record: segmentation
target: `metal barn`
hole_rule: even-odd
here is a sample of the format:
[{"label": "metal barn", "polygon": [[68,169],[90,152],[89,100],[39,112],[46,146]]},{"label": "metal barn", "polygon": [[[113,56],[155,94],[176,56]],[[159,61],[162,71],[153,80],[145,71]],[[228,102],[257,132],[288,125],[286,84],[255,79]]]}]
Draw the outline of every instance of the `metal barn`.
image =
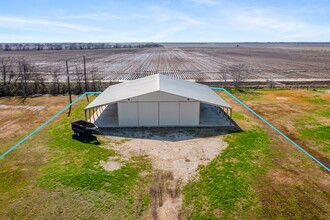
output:
[{"label": "metal barn", "polygon": [[185,127],[194,126],[224,126],[228,124],[232,110],[231,106],[207,86],[159,74],[158,74],[110,86],[85,108],[85,117],[100,127],[164,127],[168,126],[172,127],[183,126]]}]

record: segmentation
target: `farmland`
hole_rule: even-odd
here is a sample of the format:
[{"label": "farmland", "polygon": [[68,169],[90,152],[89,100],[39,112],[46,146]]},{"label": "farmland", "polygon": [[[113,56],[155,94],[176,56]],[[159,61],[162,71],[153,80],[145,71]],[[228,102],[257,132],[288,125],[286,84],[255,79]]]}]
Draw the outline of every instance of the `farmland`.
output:
[{"label": "farmland", "polygon": [[42,73],[46,78],[50,79],[50,72],[56,69],[62,74],[62,80],[64,79],[65,67],[65,60],[69,60],[70,72],[82,71],[83,65],[82,57],[86,56],[87,71],[95,71],[99,77],[105,81],[117,81],[130,80],[157,73],[161,73],[184,79],[191,79],[201,81],[207,81],[222,80],[221,73],[226,71],[229,66],[236,64],[243,64],[246,69],[251,73],[249,80],[324,80],[330,80],[330,44],[242,44],[238,45],[234,44],[165,44],[161,47],[155,48],[129,48],[93,50],[29,51],[1,51],[0,56],[24,57],[32,62],[37,67],[36,71]]},{"label": "farmland", "polygon": [[[83,108],[88,104],[84,99],[75,104],[72,116],[62,115],[18,148],[0,160],[0,219],[14,219],[59,218],[64,219],[81,218],[85,219],[96,218],[154,219],[170,213],[172,218],[211,219],[219,218],[228,219],[238,218],[247,219],[326,219],[329,214],[329,197],[330,177],[325,170],[263,123],[224,93],[218,93],[234,107],[234,119],[243,131],[235,133],[191,130],[178,131],[146,132],[136,135],[125,132],[121,137],[97,135],[97,139],[87,142],[72,139],[71,121],[83,118]],[[330,94],[328,89],[301,90],[232,90],[232,92],[291,138],[327,164],[329,160],[329,141],[325,135],[329,128],[329,112]],[[24,107],[18,98],[1,98],[1,126],[8,132],[0,134],[2,144],[0,149],[2,153],[67,103],[68,96],[41,96],[27,99]]]}]

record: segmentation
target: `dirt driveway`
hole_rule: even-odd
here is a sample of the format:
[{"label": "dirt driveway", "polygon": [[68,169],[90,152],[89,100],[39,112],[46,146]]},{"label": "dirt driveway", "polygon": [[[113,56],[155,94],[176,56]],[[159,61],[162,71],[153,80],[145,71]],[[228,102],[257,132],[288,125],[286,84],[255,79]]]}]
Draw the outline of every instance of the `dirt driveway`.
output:
[{"label": "dirt driveway", "polygon": [[[203,137],[203,135],[194,133],[194,131],[181,131],[177,132],[167,132],[164,134],[149,132],[138,133],[140,132],[130,133],[129,137],[134,137],[120,145],[116,145],[113,149],[123,155],[123,157],[129,158],[133,156],[142,156],[147,155],[150,159],[152,163],[154,171],[165,173],[169,174],[165,184],[167,188],[163,192],[173,192],[173,189],[178,187],[180,188],[195,176],[198,166],[207,164],[215,158],[221,151],[227,147],[227,145],[223,140],[221,133],[215,134],[215,136],[207,137]],[[180,210],[182,202],[182,196],[179,194],[175,196],[171,195],[171,193],[164,193],[161,199],[161,205],[156,205],[155,210],[156,219],[177,219],[180,214]],[[124,137],[110,136],[106,137],[120,141],[124,140]]]}]

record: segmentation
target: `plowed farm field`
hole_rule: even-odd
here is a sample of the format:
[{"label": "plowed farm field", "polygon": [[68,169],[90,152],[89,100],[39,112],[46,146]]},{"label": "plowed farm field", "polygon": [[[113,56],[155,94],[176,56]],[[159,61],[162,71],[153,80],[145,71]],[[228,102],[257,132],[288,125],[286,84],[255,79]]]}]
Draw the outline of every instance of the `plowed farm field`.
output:
[{"label": "plowed farm field", "polygon": [[183,79],[208,80],[221,80],[221,74],[229,66],[236,64],[243,64],[245,68],[251,72],[250,79],[272,80],[281,79],[330,79],[330,44],[242,44],[238,45],[234,44],[166,44],[158,48],[131,48],[96,50],[73,50],[51,51],[1,51],[0,56],[5,56],[24,57],[28,60],[31,60],[37,67],[37,71],[48,76],[51,71],[57,70],[64,75],[66,70],[65,61],[68,60],[70,68],[70,72],[82,71],[83,67],[83,56],[86,56],[86,61],[87,71],[94,70],[101,79],[112,81],[119,81],[130,80],[158,73],[165,74]]}]

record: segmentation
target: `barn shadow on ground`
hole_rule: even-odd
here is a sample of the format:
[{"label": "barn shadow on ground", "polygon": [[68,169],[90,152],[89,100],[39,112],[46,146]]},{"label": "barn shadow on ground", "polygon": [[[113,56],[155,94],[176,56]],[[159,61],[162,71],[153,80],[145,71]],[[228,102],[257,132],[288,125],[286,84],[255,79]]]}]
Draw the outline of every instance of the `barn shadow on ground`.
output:
[{"label": "barn shadow on ground", "polygon": [[232,133],[243,132],[243,131],[234,121],[232,126],[220,127],[222,126],[216,127],[171,127],[149,128],[100,128],[100,134],[102,135],[118,137],[127,138],[149,139],[153,140],[168,141],[174,142],[187,140],[199,138],[204,138],[211,137],[220,136]]}]

